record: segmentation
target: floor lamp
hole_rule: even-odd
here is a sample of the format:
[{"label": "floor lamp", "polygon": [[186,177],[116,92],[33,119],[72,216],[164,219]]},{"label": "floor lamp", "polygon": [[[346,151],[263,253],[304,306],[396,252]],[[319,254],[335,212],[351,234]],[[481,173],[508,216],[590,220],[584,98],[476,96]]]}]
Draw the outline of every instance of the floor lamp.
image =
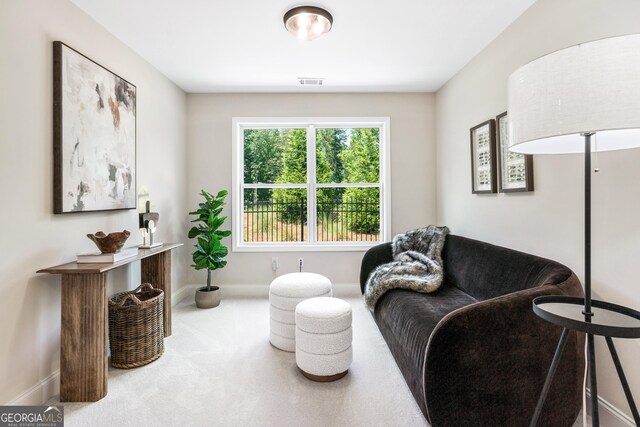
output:
[{"label": "floor lamp", "polygon": [[509,77],[508,88],[509,139],[511,151],[528,154],[584,153],[585,204],[584,209],[585,231],[585,247],[584,298],[550,296],[537,298],[534,302],[533,308],[537,315],[564,328],[563,332],[531,423],[535,427],[539,418],[565,343],[569,329],[587,333],[587,363],[591,394],[591,417],[594,426],[599,426],[594,335],[600,335],[605,337],[635,422],[640,426],[640,418],[611,337],[640,338],[640,313],[632,309],[591,299],[591,152],[640,147],[640,33],[588,42],[557,51],[537,59],[519,68]]}]

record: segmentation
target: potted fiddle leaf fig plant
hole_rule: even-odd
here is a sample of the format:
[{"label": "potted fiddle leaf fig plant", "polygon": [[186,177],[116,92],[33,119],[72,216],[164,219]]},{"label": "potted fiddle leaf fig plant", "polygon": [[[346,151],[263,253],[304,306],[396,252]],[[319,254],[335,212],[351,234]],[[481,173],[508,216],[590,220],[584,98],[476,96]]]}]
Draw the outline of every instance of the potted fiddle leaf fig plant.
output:
[{"label": "potted fiddle leaf fig plant", "polygon": [[219,229],[228,217],[221,215],[223,208],[226,204],[224,200],[228,193],[225,189],[214,196],[203,189],[200,194],[204,198],[204,202],[199,203],[199,208],[188,214],[198,216],[190,222],[198,223],[189,230],[188,237],[197,239],[195,246],[196,250],[192,255],[193,262],[192,266],[197,270],[207,270],[207,284],[196,291],[195,299],[197,308],[212,308],[218,306],[220,302],[220,287],[211,285],[211,275],[212,271],[222,268],[228,263],[224,258],[228,255],[228,249],[221,240],[231,235],[231,231]]}]

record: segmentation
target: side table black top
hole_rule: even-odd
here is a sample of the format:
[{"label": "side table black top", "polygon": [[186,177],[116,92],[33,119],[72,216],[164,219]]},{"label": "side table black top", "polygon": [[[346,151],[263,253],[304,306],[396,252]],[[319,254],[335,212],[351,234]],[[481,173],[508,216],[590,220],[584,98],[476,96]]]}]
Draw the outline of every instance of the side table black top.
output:
[{"label": "side table black top", "polygon": [[533,299],[533,309],[536,315],[550,322],[566,328],[599,336],[622,338],[640,338],[640,312],[618,305],[601,301],[592,300],[592,309],[593,315],[586,319],[583,313],[584,307],[584,299],[575,297],[559,296],[544,296]]},{"label": "side table black top", "polygon": [[544,296],[533,299],[533,310],[536,315],[549,322],[563,327],[563,331],[548,373],[531,422],[529,427],[536,427],[546,398],[565,346],[569,330],[580,331],[587,334],[587,356],[589,376],[591,383],[591,411],[593,426],[599,426],[596,371],[594,343],[594,335],[604,336],[636,425],[640,426],[640,414],[637,408],[613,342],[612,338],[640,338],[640,312],[626,307],[601,301],[591,300],[591,316],[584,315],[584,298],[561,296]]}]

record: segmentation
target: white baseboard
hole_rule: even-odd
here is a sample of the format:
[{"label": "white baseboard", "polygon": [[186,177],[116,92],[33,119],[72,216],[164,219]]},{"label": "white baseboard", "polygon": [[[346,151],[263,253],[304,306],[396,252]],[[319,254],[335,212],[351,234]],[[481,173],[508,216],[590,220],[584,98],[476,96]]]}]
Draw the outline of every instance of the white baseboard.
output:
[{"label": "white baseboard", "polygon": [[[269,286],[261,284],[234,284],[232,285],[215,285],[220,287],[221,291],[221,298],[262,298],[260,297],[268,298],[268,294]],[[176,293],[174,295],[172,302],[172,306],[187,298],[193,298],[197,289],[204,286],[203,284],[188,284],[190,285],[185,285]]]},{"label": "white baseboard", "polygon": [[47,401],[53,396],[59,393],[59,370],[56,370],[48,376],[7,403],[6,405],[14,406],[19,405],[19,406],[40,405],[44,404]]},{"label": "white baseboard", "polygon": [[252,298],[268,298],[269,292],[269,284],[233,284],[231,285],[221,285],[222,297],[241,298],[247,297]]},{"label": "white baseboard", "polygon": [[[636,427],[636,425],[632,418],[610,403],[598,395],[599,420],[602,427]],[[587,404],[589,404],[591,394],[589,389],[586,390],[587,400]]]},{"label": "white baseboard", "polygon": [[[228,297],[233,298],[268,298],[269,294],[269,284],[230,284],[226,285],[222,284],[220,286],[222,293],[222,298]],[[355,283],[340,283],[332,285],[334,296],[343,298],[354,297],[359,297],[361,294],[359,284]],[[196,289],[204,285],[193,284],[182,286],[182,288],[173,296],[172,305],[183,299],[188,295],[192,295]]]},{"label": "white baseboard", "polygon": [[345,283],[343,284],[339,283],[333,285],[333,292],[334,296],[339,297],[356,297],[358,298],[362,296],[360,289],[360,283]]},{"label": "white baseboard", "polygon": [[172,299],[171,304],[173,308],[176,305],[184,299],[190,296],[193,296],[198,285],[184,285],[176,291],[172,293]]}]

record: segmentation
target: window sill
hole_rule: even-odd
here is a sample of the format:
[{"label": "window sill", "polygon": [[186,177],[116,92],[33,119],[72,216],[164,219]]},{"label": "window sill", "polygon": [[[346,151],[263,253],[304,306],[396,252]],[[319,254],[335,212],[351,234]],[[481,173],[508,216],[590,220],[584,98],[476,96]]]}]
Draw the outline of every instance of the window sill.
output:
[{"label": "window sill", "polygon": [[364,252],[372,247],[384,243],[381,241],[372,241],[360,244],[317,244],[313,245],[309,244],[273,244],[266,244],[262,245],[258,244],[237,244],[232,246],[232,252],[253,252],[257,253],[264,252],[359,252]]}]

